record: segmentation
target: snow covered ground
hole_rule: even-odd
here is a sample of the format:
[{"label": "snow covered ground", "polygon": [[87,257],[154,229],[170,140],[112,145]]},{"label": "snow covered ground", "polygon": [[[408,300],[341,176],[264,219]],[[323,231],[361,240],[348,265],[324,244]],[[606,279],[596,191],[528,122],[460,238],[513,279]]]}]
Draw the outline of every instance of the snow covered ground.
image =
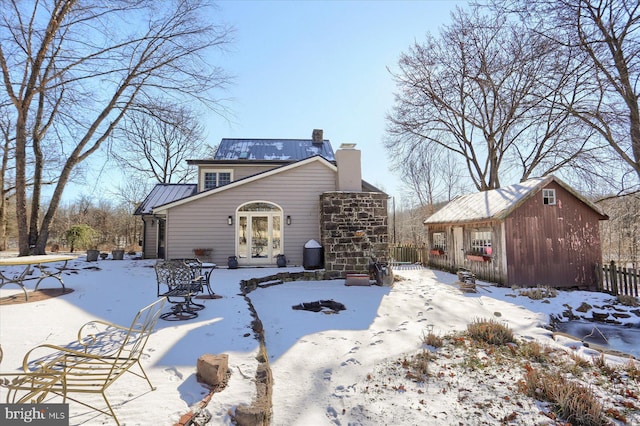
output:
[{"label": "snow covered ground", "polygon": [[[452,336],[477,319],[492,319],[510,327],[520,341],[536,341],[549,346],[552,359],[575,355],[589,360],[600,353],[570,338],[555,336],[546,327],[552,314],[560,316],[569,309],[577,316],[591,317],[593,312],[616,312],[621,322],[640,324],[639,309],[614,304],[611,295],[582,292],[558,292],[557,296],[535,301],[514,290],[481,283],[477,293],[463,293],[457,288],[455,275],[421,268],[396,272],[398,279],[392,287],[346,287],[343,280],[290,282],[256,290],[248,295],[264,327],[265,342],[274,379],[272,425],[281,425],[480,424],[554,424],[547,405],[519,393],[517,384],[525,370],[518,362],[502,363],[501,355],[477,349],[471,358]],[[209,391],[195,380],[195,360],[204,353],[229,353],[231,376],[225,389],[215,394],[206,408],[212,416],[209,425],[231,424],[235,406],[251,403],[256,394],[254,380],[259,346],[251,327],[252,318],[247,300],[240,293],[239,281],[285,271],[300,272],[302,268],[243,268],[234,270],[216,269],[213,273],[213,288],[222,298],[203,301],[206,307],[195,320],[174,322],[160,321],[148,344],[143,365],[157,389],[151,393],[137,377],[124,377],[108,392],[122,425],[172,425]],[[130,260],[122,261],[105,260],[89,263],[81,257],[72,262],[63,280],[75,292],[43,301],[0,306],[0,341],[4,354],[0,371],[16,372],[27,350],[41,343],[64,344],[72,342],[80,325],[94,318],[128,325],[137,310],[156,299],[156,284],[152,260]],[[630,424],[640,423],[638,382],[629,380],[599,389],[602,400],[623,411]],[[71,424],[112,424],[112,420],[74,404],[70,406]],[[344,304],[346,309],[335,313],[291,309],[297,304],[330,299]],[[428,380],[417,380],[409,372],[413,356],[431,352]],[[444,337],[448,344],[439,349],[424,346],[423,339],[429,333]],[[606,355],[607,364],[626,365],[628,358]],[[0,296],[23,296],[15,287],[3,287]],[[592,306],[583,313],[576,310],[584,302]],[[54,280],[41,284],[42,288],[58,286]],[[587,384],[602,385],[602,375],[598,383],[586,377]]]}]

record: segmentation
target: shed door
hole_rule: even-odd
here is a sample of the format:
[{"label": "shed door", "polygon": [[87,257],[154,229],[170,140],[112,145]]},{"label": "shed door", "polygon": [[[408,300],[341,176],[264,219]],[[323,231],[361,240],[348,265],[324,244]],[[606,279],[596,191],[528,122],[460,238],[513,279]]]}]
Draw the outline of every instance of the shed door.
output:
[{"label": "shed door", "polygon": [[455,266],[460,267],[464,266],[464,250],[463,231],[463,227],[453,227],[453,240],[454,244],[453,249]]}]

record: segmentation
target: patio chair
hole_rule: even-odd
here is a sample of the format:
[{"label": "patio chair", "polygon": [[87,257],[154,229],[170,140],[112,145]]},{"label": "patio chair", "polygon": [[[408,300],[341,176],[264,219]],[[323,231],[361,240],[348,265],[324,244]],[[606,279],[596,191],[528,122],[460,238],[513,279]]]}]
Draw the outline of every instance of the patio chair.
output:
[{"label": "patio chair", "polygon": [[155,269],[157,280],[157,295],[166,297],[169,302],[173,304],[171,311],[160,315],[160,318],[167,320],[186,320],[196,318],[198,315],[197,311],[204,309],[204,305],[193,302],[193,298],[198,294],[203,291],[203,277],[194,277],[191,267],[182,260],[175,260],[161,261],[155,264]]},{"label": "patio chair", "polygon": [[[78,341],[74,348],[45,344],[39,345],[27,352],[23,360],[23,373],[0,374],[0,386],[7,389],[7,403],[42,403],[49,394],[60,395],[64,402],[70,400],[113,418],[119,426],[119,421],[106,395],[106,390],[127,372],[146,380],[152,390],[155,390],[140,362],[146,344],[156,325],[166,299],[162,298],[138,311],[129,328],[98,320],[91,321],[82,326],[78,333]],[[91,400],[81,399],[85,394],[100,394],[106,404],[106,408],[99,407]],[[132,369],[136,365],[139,372]]]},{"label": "patio chair", "polygon": [[215,264],[209,264],[205,267],[202,261],[197,258],[184,258],[180,259],[171,259],[171,261],[181,261],[190,267],[192,272],[192,279],[200,285],[200,292],[203,292],[205,287],[210,296],[214,296],[215,294],[212,289],[210,282],[211,278],[212,270],[215,269]]}]

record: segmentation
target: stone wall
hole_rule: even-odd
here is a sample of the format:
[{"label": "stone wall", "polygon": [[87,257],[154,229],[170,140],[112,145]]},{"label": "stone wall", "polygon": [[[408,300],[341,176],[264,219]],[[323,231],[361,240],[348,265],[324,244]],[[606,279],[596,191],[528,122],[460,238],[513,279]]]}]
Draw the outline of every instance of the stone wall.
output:
[{"label": "stone wall", "polygon": [[383,193],[357,192],[329,192],[321,195],[321,243],[324,248],[324,262],[325,270],[338,272],[343,276],[349,273],[367,273],[370,256],[374,256],[378,261],[387,261],[389,232],[388,225],[387,195]]}]

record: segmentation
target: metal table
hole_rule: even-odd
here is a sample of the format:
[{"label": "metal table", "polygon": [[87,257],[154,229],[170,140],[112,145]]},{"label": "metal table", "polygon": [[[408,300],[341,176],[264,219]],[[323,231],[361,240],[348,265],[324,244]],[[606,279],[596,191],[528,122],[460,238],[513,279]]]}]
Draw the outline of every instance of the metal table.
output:
[{"label": "metal table", "polygon": [[[58,280],[62,287],[63,292],[66,290],[61,275],[66,268],[68,261],[76,258],[75,256],[67,255],[33,255],[27,256],[4,258],[0,259],[0,268],[4,266],[25,266],[24,270],[20,272],[8,274],[0,269],[0,287],[10,284],[15,284],[21,287],[24,293],[26,301],[28,298],[28,294],[24,282],[30,280],[38,280],[33,291],[36,291],[41,282],[47,278],[53,278]],[[43,264],[63,262],[62,266],[56,265],[50,268]],[[31,277],[34,271],[33,267],[40,270],[39,276]]]}]

